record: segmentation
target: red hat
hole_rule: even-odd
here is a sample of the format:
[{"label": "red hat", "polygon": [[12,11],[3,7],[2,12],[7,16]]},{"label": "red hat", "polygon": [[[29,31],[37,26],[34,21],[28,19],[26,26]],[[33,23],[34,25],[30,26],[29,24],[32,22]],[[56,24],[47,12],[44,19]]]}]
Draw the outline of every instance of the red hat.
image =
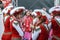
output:
[{"label": "red hat", "polygon": [[37,11],[39,12],[36,12],[37,16],[41,16],[41,12]]},{"label": "red hat", "polygon": [[15,15],[19,14],[23,12],[23,9],[21,9],[19,10],[14,12],[14,16]]},{"label": "red hat", "polygon": [[14,8],[10,13],[10,15],[16,15],[24,11],[25,9],[25,7],[16,7],[18,8]]},{"label": "red hat", "polygon": [[56,11],[56,10],[51,13],[54,15],[60,15],[60,11]]},{"label": "red hat", "polygon": [[42,14],[40,9],[35,9],[32,13],[32,15],[36,16],[40,16]]},{"label": "red hat", "polygon": [[51,14],[55,15],[59,14],[60,16],[60,6],[56,6],[58,7],[52,7],[49,11],[49,13],[53,13]]}]

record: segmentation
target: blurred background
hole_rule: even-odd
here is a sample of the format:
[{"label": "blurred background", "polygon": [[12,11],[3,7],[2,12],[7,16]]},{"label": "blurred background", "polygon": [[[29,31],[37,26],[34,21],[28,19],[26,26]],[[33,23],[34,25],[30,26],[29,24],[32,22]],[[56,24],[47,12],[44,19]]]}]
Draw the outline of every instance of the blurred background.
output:
[{"label": "blurred background", "polygon": [[[47,9],[47,11],[50,7],[54,6],[54,0],[12,0],[12,2],[15,7],[20,6],[24,6],[28,9],[33,9],[31,10],[38,9],[43,8],[43,7]],[[0,7],[3,9],[4,8],[1,0],[0,2]]]}]

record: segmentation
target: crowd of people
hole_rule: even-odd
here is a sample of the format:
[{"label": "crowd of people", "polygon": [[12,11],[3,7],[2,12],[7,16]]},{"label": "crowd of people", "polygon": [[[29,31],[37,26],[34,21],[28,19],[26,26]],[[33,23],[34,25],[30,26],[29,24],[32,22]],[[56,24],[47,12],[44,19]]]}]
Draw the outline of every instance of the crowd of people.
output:
[{"label": "crowd of people", "polygon": [[41,9],[35,9],[32,11],[33,10],[29,10],[22,6],[18,7],[15,7],[14,9],[13,5],[11,5],[7,6],[6,8],[4,8],[2,12],[3,14],[4,20],[3,18],[4,25],[4,29],[5,27],[4,32],[2,36],[2,40],[60,40],[60,6],[55,6],[49,9],[49,12],[50,14],[47,13],[45,8]]}]

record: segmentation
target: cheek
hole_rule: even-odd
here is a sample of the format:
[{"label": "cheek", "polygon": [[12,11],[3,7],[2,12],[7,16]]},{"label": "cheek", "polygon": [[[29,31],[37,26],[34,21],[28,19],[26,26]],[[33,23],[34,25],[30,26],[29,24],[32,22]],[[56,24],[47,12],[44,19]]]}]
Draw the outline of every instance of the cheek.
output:
[{"label": "cheek", "polygon": [[18,16],[21,17],[21,15]]},{"label": "cheek", "polygon": [[26,15],[30,15],[28,12]]},{"label": "cheek", "polygon": [[40,19],[39,21],[41,22],[43,20]]},{"label": "cheek", "polygon": [[19,15],[19,17],[22,17],[22,15]]}]

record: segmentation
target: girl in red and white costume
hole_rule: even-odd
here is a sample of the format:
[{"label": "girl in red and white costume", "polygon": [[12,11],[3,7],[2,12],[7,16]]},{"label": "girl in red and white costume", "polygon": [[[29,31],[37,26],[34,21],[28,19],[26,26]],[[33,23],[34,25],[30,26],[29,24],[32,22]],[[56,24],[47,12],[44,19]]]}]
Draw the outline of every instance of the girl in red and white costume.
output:
[{"label": "girl in red and white costume", "polygon": [[51,19],[52,26],[51,24],[52,32],[52,40],[60,40],[60,6],[54,6],[56,7],[52,7],[49,11],[52,15],[52,21]]},{"label": "girl in red and white costume", "polygon": [[24,34],[21,27],[21,18],[22,14],[25,9],[25,7],[19,7],[15,8],[11,11],[10,16],[11,14],[13,19],[10,24],[10,28],[12,33],[12,38],[11,36],[12,39],[10,40],[22,40],[22,38]]},{"label": "girl in red and white costume", "polygon": [[12,34],[10,30],[10,12],[13,8],[13,6],[8,6],[2,11],[4,15],[5,14],[7,15],[5,16],[4,17],[4,28],[5,26],[4,32],[2,38],[2,40],[11,40],[11,34]]},{"label": "girl in red and white costume", "polygon": [[[35,29],[33,33],[32,34],[32,40],[48,40],[48,28],[45,24],[46,19],[47,19],[46,15],[43,16],[41,10],[37,9],[39,10],[34,10],[36,11],[32,13],[37,16],[33,21],[35,22],[32,23],[35,23]],[[34,21],[34,20],[35,20],[36,21]],[[33,26],[32,25],[32,27],[33,27]]]}]

